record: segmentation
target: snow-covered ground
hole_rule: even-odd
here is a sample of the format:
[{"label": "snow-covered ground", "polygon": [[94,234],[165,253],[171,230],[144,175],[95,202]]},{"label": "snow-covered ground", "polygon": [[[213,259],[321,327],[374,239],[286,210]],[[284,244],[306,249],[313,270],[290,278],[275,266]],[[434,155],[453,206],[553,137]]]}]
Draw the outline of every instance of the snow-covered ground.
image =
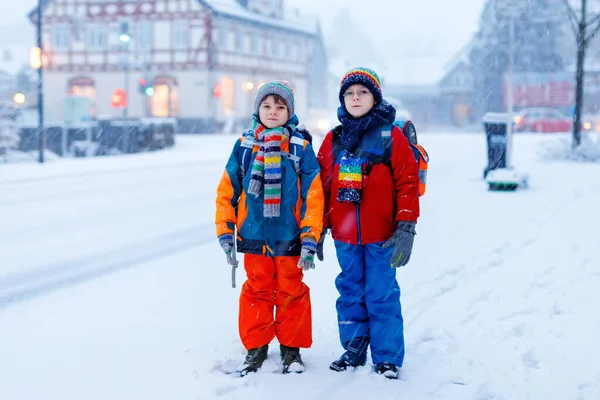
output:
[{"label": "snow-covered ground", "polygon": [[422,215],[410,265],[398,271],[405,319],[407,353],[400,381],[391,381],[370,373],[368,366],[351,373],[330,372],[328,364],[341,353],[336,324],[334,279],[338,271],[331,239],[326,241],[325,260],[306,275],[313,301],[314,346],[302,352],[308,369],[303,375],[279,375],[275,342],[262,372],[240,379],[219,372],[237,365],[246,354],[237,337],[237,304],[244,268],[238,269],[238,288],[231,289],[230,272],[213,232],[215,188],[235,137],[216,135],[177,137],[177,148],[149,154],[57,161],[41,166],[33,163],[0,165],[0,400],[29,400],[302,399],[520,399],[600,399],[600,316],[595,308],[600,279],[600,165],[537,161],[538,146],[555,136],[520,135],[515,138],[515,165],[531,174],[530,189],[509,193],[489,193],[481,177],[486,160],[484,134],[425,134],[419,137],[431,155],[427,194],[422,200]]}]

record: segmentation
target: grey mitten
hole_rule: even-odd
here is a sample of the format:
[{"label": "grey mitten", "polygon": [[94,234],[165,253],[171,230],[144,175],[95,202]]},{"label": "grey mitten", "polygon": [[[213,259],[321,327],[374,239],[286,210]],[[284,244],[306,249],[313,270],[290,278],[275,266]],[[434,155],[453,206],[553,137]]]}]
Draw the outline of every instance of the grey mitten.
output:
[{"label": "grey mitten", "polygon": [[317,252],[316,250],[317,257],[319,261],[323,261],[324,260],[323,249],[324,241],[329,229],[327,228],[323,228],[323,230],[319,240],[317,244]]},{"label": "grey mitten", "polygon": [[316,252],[317,248],[317,243],[315,239],[311,236],[307,236],[302,240],[302,244],[300,258],[298,262],[298,268],[302,268],[305,272],[306,270],[315,268],[314,260],[314,256]]},{"label": "grey mitten", "polygon": [[219,243],[227,257],[227,262],[230,266],[236,264],[236,263],[233,257],[234,241],[233,234],[224,234],[218,237]]},{"label": "grey mitten", "polygon": [[397,228],[394,234],[383,246],[384,248],[395,247],[390,261],[391,267],[402,267],[409,263],[414,241],[414,237],[416,233],[415,229],[416,223],[411,221],[401,221],[397,223]]}]

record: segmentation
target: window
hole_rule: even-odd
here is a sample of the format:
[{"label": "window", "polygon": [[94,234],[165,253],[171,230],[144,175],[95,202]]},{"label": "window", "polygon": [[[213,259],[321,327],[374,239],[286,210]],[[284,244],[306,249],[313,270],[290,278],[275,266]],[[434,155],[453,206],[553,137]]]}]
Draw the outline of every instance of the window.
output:
[{"label": "window", "polygon": [[172,42],[174,47],[181,49],[189,47],[189,27],[185,21],[181,21],[179,22],[173,22],[172,29]]},{"label": "window", "polygon": [[243,40],[243,46],[242,51],[245,53],[250,53],[252,50],[252,37],[250,33],[245,33],[244,32],[242,42]]},{"label": "window", "polygon": [[231,51],[235,51],[236,41],[235,32],[231,30],[227,30],[226,33],[226,40],[225,49]]},{"label": "window", "polygon": [[235,39],[235,51],[238,52],[242,52],[243,50],[243,46],[242,42],[243,34],[239,28],[238,28],[234,31]]},{"label": "window", "polygon": [[294,42],[291,46],[290,57],[292,59],[298,59],[299,57],[299,48],[298,44]]},{"label": "window", "polygon": [[96,116],[96,93],[95,84],[94,80],[88,77],[75,77],[68,80],[67,86],[68,94],[72,96],[87,97],[89,98],[89,109],[88,113],[90,117]]},{"label": "window", "polygon": [[63,25],[58,25],[52,28],[52,43],[54,49],[68,49],[70,46],[70,30],[69,26]]},{"label": "window", "polygon": [[88,29],[88,49],[93,50],[103,50],[105,46],[105,33],[103,29],[99,27],[95,26],[89,26]]},{"label": "window", "polygon": [[290,42],[286,41],[284,42],[285,52],[285,57],[288,59],[292,58],[292,46]]},{"label": "window", "polygon": [[152,40],[153,26],[151,22],[139,22],[136,27],[136,34],[134,38],[135,44],[139,50],[150,50],[152,46]]},{"label": "window", "polygon": [[179,115],[179,90],[177,81],[175,78],[168,76],[158,76],[153,81],[153,86],[155,90],[154,95],[148,98],[151,111],[151,114],[155,117],[171,117]]},{"label": "window", "polygon": [[257,32],[251,32],[250,36],[251,38],[251,53],[255,54],[259,53],[259,39],[257,34],[255,33]]},{"label": "window", "polygon": [[223,27],[219,29],[219,44],[221,49],[225,51],[230,51],[235,50],[236,43],[237,39],[235,36],[236,33],[226,28]]}]

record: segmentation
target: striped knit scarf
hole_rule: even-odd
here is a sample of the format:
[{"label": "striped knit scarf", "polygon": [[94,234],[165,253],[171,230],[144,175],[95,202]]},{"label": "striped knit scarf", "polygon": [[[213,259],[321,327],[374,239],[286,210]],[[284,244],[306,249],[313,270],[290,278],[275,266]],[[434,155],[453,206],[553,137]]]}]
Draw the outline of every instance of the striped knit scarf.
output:
[{"label": "striped knit scarf", "polygon": [[337,201],[341,203],[342,202],[359,203],[361,198],[362,176],[362,160],[355,157],[346,150],[343,150],[342,156],[340,162],[339,176],[338,179],[339,184],[337,196]]},{"label": "striped knit scarf", "polygon": [[255,134],[258,140],[257,145],[260,146],[251,169],[251,177],[248,192],[258,198],[263,190],[264,183],[264,208],[263,213],[264,217],[280,217],[281,191],[282,174],[281,163],[281,144],[283,132],[283,128],[266,129],[263,125],[258,125],[255,129]]}]

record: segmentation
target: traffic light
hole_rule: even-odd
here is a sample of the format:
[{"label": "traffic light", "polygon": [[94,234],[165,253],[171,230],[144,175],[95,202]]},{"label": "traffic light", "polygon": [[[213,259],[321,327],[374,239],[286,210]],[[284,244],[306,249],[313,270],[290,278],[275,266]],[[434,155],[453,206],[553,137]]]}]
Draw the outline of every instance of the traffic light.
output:
[{"label": "traffic light", "polygon": [[147,83],[146,79],[144,78],[140,78],[138,82],[138,89],[139,93],[144,94],[146,89]]},{"label": "traffic light", "polygon": [[153,96],[154,92],[154,88],[153,88],[152,84],[148,83],[148,81],[144,78],[140,78],[138,82],[139,83],[138,87],[139,93],[140,93],[147,96]]},{"label": "traffic light", "polygon": [[115,89],[112,95],[111,100],[111,104],[113,108],[123,108],[127,107],[127,96],[125,90],[121,88],[117,88],[119,89]]},{"label": "traffic light", "polygon": [[213,97],[218,98],[220,98],[222,94],[222,86],[221,82],[216,82],[213,89]]},{"label": "traffic light", "polygon": [[126,43],[130,41],[131,37],[129,31],[129,24],[127,21],[123,21],[120,23],[119,32],[119,38],[122,42]]}]

